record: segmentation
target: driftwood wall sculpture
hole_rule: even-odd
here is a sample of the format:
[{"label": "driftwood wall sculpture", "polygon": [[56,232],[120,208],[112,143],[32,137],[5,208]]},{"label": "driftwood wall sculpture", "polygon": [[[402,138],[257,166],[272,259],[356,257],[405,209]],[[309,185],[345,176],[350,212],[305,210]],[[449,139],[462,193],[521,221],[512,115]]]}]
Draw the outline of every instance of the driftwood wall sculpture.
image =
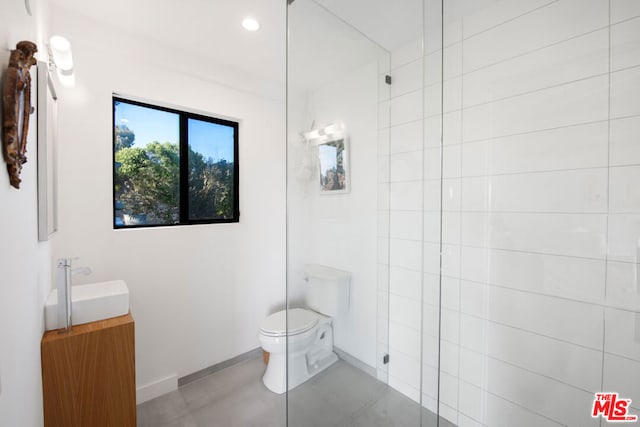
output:
[{"label": "driftwood wall sculpture", "polygon": [[37,63],[34,55],[37,51],[37,45],[29,41],[22,41],[17,44],[16,49],[11,51],[8,67],[4,76],[3,99],[3,152],[12,186],[18,189],[21,181],[19,177],[23,164],[27,161],[26,152],[26,146],[30,115],[32,111],[31,98],[31,84],[30,67]]}]

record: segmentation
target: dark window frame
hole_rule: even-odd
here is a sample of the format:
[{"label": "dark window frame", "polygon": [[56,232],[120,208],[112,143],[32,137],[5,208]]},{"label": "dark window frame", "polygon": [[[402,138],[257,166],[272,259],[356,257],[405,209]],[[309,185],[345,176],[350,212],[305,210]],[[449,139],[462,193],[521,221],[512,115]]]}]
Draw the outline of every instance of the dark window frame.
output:
[{"label": "dark window frame", "polygon": [[[238,223],[240,218],[239,197],[239,122],[176,109],[134,100],[113,94],[112,99],[112,209],[112,225],[115,230],[142,228],[169,227],[177,226],[222,223]],[[115,149],[116,139],[116,102],[124,102],[129,104],[177,114],[179,118],[179,135],[180,171],[180,190],[179,219],[177,223],[164,224],[116,225],[116,153]],[[217,219],[188,219],[189,205],[189,184],[188,175],[189,171],[188,160],[188,119],[197,120],[232,127],[234,131],[234,141],[233,214],[233,218]]]}]

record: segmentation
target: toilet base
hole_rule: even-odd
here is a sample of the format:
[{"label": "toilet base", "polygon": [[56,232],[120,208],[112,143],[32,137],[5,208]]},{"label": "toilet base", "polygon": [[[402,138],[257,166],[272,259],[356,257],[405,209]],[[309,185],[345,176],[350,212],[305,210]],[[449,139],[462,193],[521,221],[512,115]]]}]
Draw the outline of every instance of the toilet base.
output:
[{"label": "toilet base", "polygon": [[[302,354],[296,357],[291,357],[289,361],[288,389],[291,390],[310,379],[330,366],[339,360],[339,356],[333,351],[321,359],[317,360],[312,364],[308,366],[306,354]],[[287,389],[286,354],[278,355],[271,353],[269,363],[263,378],[264,385],[271,391],[278,394],[284,393]]]}]

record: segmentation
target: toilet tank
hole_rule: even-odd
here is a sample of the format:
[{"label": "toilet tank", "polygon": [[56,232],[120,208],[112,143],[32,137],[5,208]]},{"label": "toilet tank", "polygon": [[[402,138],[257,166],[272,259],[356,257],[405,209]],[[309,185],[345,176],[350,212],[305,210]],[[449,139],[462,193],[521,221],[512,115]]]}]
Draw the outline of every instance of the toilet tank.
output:
[{"label": "toilet tank", "polygon": [[322,265],[310,264],[305,267],[305,279],[307,282],[306,303],[308,307],[316,311],[331,317],[346,313],[349,307],[350,289],[351,273],[346,271],[336,269]]}]

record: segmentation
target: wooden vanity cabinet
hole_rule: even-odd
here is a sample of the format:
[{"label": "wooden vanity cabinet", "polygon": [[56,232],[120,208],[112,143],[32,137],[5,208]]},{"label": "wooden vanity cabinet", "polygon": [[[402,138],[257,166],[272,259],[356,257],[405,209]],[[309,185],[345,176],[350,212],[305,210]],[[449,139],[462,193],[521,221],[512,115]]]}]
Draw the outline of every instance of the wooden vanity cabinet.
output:
[{"label": "wooden vanity cabinet", "polygon": [[95,322],[74,326],[70,332],[49,331],[44,334],[41,344],[44,420],[44,427],[136,427],[135,352],[134,333],[134,321],[130,313],[127,315]]}]

